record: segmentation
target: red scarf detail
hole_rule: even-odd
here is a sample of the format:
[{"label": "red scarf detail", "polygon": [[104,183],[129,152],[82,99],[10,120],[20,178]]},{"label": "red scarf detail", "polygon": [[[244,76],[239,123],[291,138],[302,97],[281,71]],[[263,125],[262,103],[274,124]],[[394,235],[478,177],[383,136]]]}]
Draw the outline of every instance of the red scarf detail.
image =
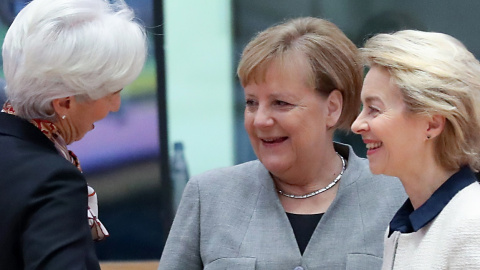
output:
[{"label": "red scarf detail", "polygon": [[[82,172],[80,163],[77,157],[72,151],[68,150],[67,145],[55,124],[49,121],[41,119],[33,119],[29,121],[35,126],[46,136],[53,142],[59,154],[69,161],[74,165]],[[88,190],[88,207],[87,214],[92,234],[92,239],[99,241],[109,236],[108,232],[98,218],[98,211],[97,196],[92,187],[87,184]],[[6,102],[2,108],[2,112],[15,115],[15,110],[9,102]]]}]

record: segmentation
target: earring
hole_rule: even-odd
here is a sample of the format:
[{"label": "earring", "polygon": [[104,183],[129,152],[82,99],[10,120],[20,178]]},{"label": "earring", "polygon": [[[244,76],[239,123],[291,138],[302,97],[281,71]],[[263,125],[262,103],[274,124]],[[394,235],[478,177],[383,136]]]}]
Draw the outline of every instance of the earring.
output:
[{"label": "earring", "polygon": [[61,118],[63,121],[66,117],[66,115],[63,115]]},{"label": "earring", "polygon": [[431,135],[427,135],[427,139],[428,141],[431,137]]}]

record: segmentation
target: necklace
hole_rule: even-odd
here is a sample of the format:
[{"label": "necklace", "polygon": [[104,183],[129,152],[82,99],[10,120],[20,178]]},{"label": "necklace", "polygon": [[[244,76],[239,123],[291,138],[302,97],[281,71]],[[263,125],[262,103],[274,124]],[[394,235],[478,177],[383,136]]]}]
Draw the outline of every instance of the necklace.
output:
[{"label": "necklace", "polygon": [[342,164],[342,169],[339,175],[329,184],[325,187],[307,194],[303,195],[298,195],[288,194],[283,191],[278,189],[278,193],[284,196],[295,199],[306,199],[324,192],[333,187],[341,178],[346,168],[346,164],[344,159],[337,151],[337,155],[341,158]]}]

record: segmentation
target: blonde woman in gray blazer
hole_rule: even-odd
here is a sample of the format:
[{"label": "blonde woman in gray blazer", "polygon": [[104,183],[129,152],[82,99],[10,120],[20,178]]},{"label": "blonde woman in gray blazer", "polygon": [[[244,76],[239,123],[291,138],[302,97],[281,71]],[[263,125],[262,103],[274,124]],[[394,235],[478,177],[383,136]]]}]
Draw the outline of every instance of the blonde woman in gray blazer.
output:
[{"label": "blonde woman in gray blazer", "polygon": [[299,269],[380,269],[382,263],[383,235],[389,221],[406,197],[398,178],[371,175],[367,161],[356,156],[351,147],[333,142],[334,131],[338,128],[348,130],[360,109],[360,94],[364,70],[358,61],[357,48],[336,26],[329,22],[318,18],[299,18],[272,27],[258,34],[245,48],[237,72],[245,91],[245,127],[258,160],[223,169],[213,170],[191,178],[186,188],[160,261],[159,270],[234,269]]}]

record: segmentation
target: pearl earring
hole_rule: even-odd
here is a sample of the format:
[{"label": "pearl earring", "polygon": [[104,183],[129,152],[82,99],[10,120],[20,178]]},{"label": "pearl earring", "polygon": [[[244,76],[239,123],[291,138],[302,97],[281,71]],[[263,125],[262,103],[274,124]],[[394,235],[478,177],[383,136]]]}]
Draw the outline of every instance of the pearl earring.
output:
[{"label": "pearl earring", "polygon": [[66,115],[63,115],[61,118],[63,121],[66,117]]}]

